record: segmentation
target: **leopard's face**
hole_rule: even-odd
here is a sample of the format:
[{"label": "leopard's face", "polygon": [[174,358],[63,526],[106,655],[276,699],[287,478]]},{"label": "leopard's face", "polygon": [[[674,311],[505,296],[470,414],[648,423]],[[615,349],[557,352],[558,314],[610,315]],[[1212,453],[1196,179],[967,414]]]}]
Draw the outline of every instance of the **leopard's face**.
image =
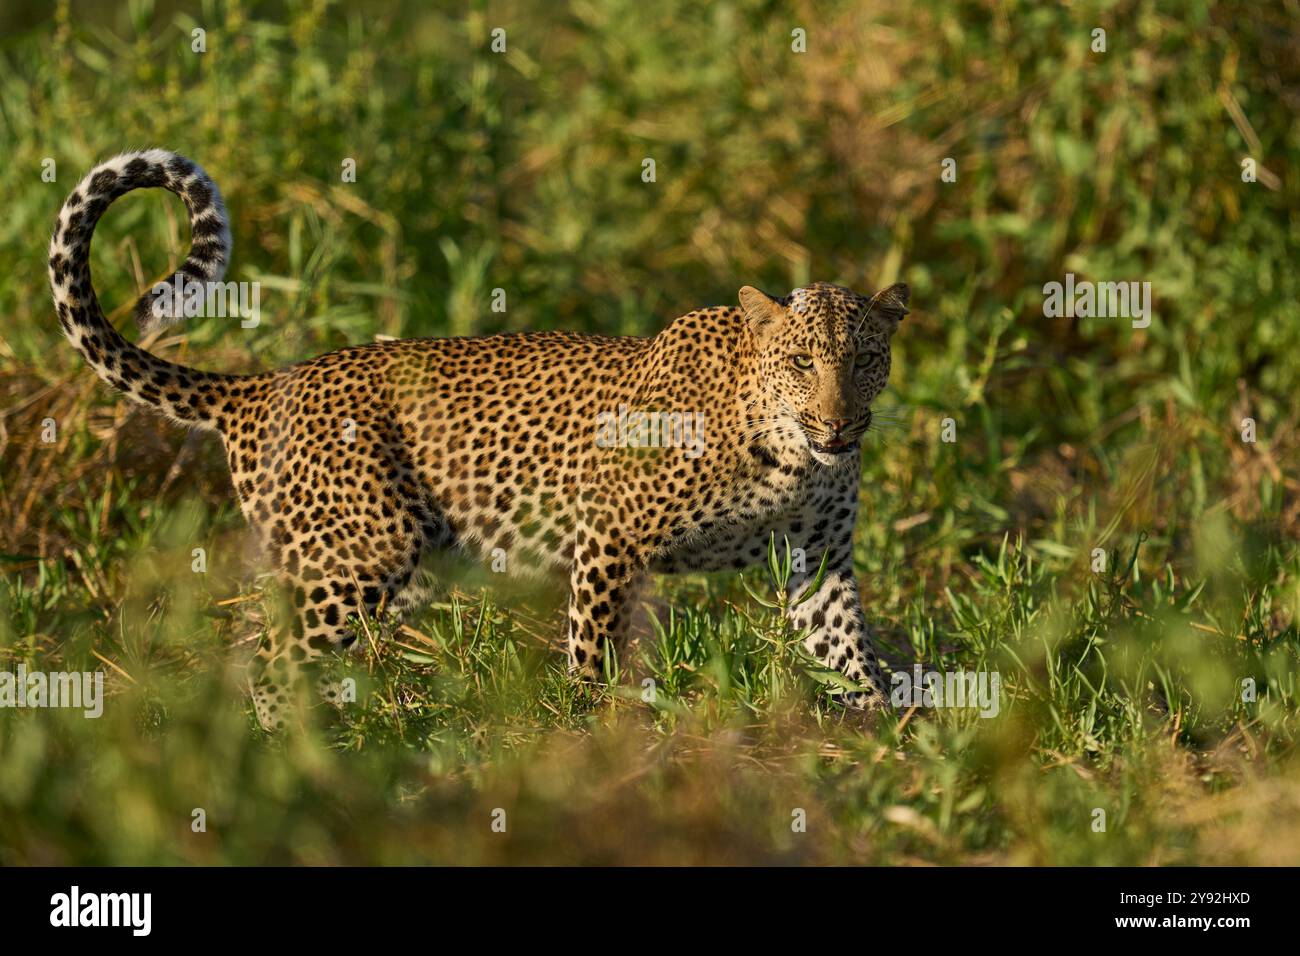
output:
[{"label": "leopard's face", "polygon": [[815,460],[827,466],[856,459],[862,437],[871,423],[871,404],[887,383],[891,365],[890,340],[907,308],[908,288],[900,283],[868,298],[833,284],[817,283],[775,300],[747,286],[741,293],[742,306],[758,343],[760,370],[768,416],[793,425]]}]

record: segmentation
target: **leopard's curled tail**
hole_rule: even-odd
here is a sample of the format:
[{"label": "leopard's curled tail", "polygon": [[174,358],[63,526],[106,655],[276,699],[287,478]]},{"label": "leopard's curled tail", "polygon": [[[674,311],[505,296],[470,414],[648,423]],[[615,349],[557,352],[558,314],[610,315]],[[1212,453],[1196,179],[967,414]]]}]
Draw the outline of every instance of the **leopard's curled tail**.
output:
[{"label": "leopard's curled tail", "polygon": [[163,360],[127,341],[108,321],[92,288],[89,264],[90,241],[97,222],[110,203],[125,193],[140,187],[164,187],[180,196],[189,212],[191,247],[188,258],[176,273],[140,298],[134,310],[142,331],[180,319],[184,303],[173,292],[187,283],[221,281],[230,253],[230,232],[225,209],[216,185],[196,163],[163,149],[127,152],[98,165],[85,176],[63,204],[51,239],[48,266],[55,307],[66,337],[102,379],[135,401],[157,408],[179,422],[201,427],[216,425],[219,406],[235,377],[198,371]]}]

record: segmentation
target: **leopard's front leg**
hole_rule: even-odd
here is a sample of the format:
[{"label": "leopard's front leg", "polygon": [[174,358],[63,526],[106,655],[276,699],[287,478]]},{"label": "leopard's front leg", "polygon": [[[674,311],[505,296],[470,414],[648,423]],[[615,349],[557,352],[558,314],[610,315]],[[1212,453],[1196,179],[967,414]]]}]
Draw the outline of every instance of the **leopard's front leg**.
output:
[{"label": "leopard's front leg", "polygon": [[879,710],[888,707],[889,696],[876,649],[865,620],[859,589],[852,570],[851,550],[846,546],[832,550],[823,579],[814,592],[807,592],[813,586],[821,559],[820,555],[808,571],[791,575],[788,587],[791,600],[789,619],[796,629],[809,631],[804,643],[806,650],[826,666],[840,671],[850,680],[869,689],[848,692],[844,700],[849,706],[860,709]]},{"label": "leopard's front leg", "polygon": [[634,542],[627,536],[618,532],[605,515],[591,514],[577,528],[570,586],[568,651],[571,670],[585,678],[598,680],[604,677],[604,662],[609,648],[620,649],[626,635],[636,596],[645,572],[645,565]]}]

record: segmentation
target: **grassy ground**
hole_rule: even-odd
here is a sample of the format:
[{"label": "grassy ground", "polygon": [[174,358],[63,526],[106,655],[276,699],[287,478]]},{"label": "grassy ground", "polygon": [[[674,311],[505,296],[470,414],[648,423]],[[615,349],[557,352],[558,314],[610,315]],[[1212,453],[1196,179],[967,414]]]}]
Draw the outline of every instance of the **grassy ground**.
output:
[{"label": "grassy ground", "polygon": [[[19,4],[0,15],[0,315],[0,669],[103,670],[111,697],[98,721],[68,711],[0,709],[0,863],[701,862],[1123,864],[1300,863],[1300,547],[1300,278],[1300,36],[1297,4],[1020,3],[656,4],[601,0],[543,13],[524,4],[404,5],[382,16],[335,3],[132,5],[107,19],[94,4]],[[798,658],[771,602],[772,572],[661,580],[614,688],[576,688],[562,672],[559,585],[443,568],[432,604],[403,623],[365,621],[361,655],[338,666],[358,680],[358,703],[275,740],[260,734],[239,691],[240,668],[272,609],[252,568],[218,447],[122,402],[96,381],[58,335],[44,278],[44,245],[62,197],[97,158],[139,145],[163,145],[199,159],[224,188],[236,239],[231,279],[262,282],[262,325],[199,320],[152,344],[153,351],[198,367],[248,372],[374,337],[557,327],[641,334],[696,306],[731,301],[746,282],[781,291],[815,278],[871,289],[905,278],[915,305],[896,340],[891,392],[900,426],[876,434],[865,453],[856,569],[891,665],[998,671],[1004,688],[999,715],[907,708],[875,727],[845,717]],[[101,224],[93,254],[99,294],[123,328],[134,296],[181,261],[187,230],[170,196],[139,193],[122,200]],[[1118,319],[1045,319],[1041,286],[1064,277],[1152,282],[1156,316],[1147,330]],[[489,52],[493,27],[507,28],[507,52]],[[790,51],[793,28],[807,30],[808,53]],[[940,181],[943,158],[957,159],[957,182]],[[1089,49],[1096,26],[1108,30],[1105,54]],[[194,547],[207,551],[207,573],[190,571]],[[506,289],[509,310],[491,311],[492,289]],[[205,28],[207,53],[191,51],[193,28]],[[1242,182],[1244,157],[1258,162],[1257,182]]]}]

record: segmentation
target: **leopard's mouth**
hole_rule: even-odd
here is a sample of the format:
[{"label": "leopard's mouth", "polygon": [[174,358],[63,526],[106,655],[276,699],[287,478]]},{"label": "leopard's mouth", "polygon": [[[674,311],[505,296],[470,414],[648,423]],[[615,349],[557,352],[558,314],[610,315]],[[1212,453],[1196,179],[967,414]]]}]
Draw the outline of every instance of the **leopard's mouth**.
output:
[{"label": "leopard's mouth", "polygon": [[858,443],[857,439],[849,440],[839,438],[820,441],[808,436],[808,444],[813,450],[822,454],[833,456],[845,456],[856,452],[858,448]]},{"label": "leopard's mouth", "polygon": [[862,421],[856,423],[845,430],[829,433],[802,421],[799,422],[809,448],[817,454],[838,459],[847,457],[858,453],[863,436],[871,424],[871,413],[867,412]]}]

